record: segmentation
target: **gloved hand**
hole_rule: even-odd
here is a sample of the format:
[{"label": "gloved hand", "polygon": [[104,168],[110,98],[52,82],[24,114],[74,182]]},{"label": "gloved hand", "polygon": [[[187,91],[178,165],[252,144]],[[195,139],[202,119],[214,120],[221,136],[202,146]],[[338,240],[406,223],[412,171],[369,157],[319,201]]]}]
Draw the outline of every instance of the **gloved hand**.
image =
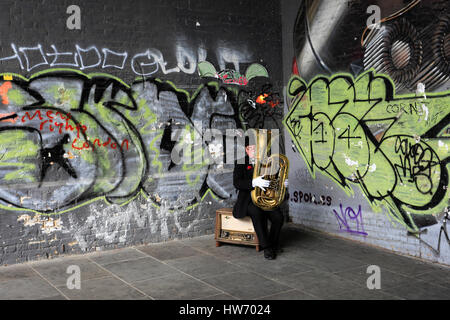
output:
[{"label": "gloved hand", "polygon": [[287,189],[288,185],[288,179],[285,179],[284,185]]},{"label": "gloved hand", "polygon": [[266,187],[269,187],[271,181],[263,179],[263,176],[260,176],[252,180],[252,187],[258,187],[262,189],[264,192]]}]

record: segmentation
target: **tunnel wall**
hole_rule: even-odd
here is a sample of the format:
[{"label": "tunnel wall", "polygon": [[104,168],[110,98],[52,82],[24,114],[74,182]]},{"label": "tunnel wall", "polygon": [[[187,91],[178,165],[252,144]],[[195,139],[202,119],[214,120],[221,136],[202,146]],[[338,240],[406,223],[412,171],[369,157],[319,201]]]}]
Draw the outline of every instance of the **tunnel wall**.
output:
[{"label": "tunnel wall", "polygon": [[[304,226],[396,252],[444,264],[450,264],[450,243],[445,233],[449,202],[449,85],[448,50],[449,2],[439,1],[406,2],[402,1],[311,1],[282,1],[284,74],[286,102],[284,124],[286,131],[286,151],[291,163],[289,176],[290,212],[293,221]],[[373,37],[368,37],[371,24],[381,22],[373,27]],[[425,85],[421,92],[419,84]],[[408,2],[416,5],[407,7]]]},{"label": "tunnel wall", "polygon": [[[0,137],[0,264],[10,264],[52,257],[190,237],[214,233],[215,209],[232,206],[237,195],[232,182],[233,162],[222,163],[209,160],[224,153],[222,141],[204,137],[207,128],[216,130],[258,128],[282,128],[281,20],[279,3],[275,1],[218,1],[188,0],[156,1],[137,0],[131,1],[5,1],[0,3],[0,92],[1,96]],[[191,160],[174,161],[172,154],[179,151]],[[254,101],[262,95],[260,103]]]}]

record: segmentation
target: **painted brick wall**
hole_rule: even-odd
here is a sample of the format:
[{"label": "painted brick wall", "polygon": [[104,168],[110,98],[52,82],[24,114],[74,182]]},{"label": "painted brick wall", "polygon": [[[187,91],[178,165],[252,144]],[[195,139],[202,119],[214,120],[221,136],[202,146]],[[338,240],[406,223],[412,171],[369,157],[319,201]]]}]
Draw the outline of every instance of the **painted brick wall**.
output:
[{"label": "painted brick wall", "polygon": [[[245,128],[264,113],[241,113],[248,101],[268,91],[275,96],[282,90],[281,53],[281,15],[278,1],[137,0],[133,1],[6,1],[0,2],[0,81],[2,100],[0,115],[0,151],[4,156],[0,161],[0,264],[10,264],[58,256],[196,236],[214,233],[215,209],[232,205],[236,196],[231,180],[233,165],[170,163],[175,129],[186,129],[191,135],[204,129]],[[245,76],[250,65],[256,63],[266,68],[269,75],[250,79],[246,85],[227,84],[215,77],[200,77],[196,64],[202,61],[209,61],[218,72],[225,69],[233,70],[229,74]],[[78,5],[81,11],[81,30],[69,30],[65,24],[72,13],[65,13],[69,5]],[[278,116],[252,124],[269,128],[279,127],[282,115]],[[200,139],[199,151],[211,150]],[[189,144],[187,135],[176,143]]]},{"label": "painted brick wall", "polygon": [[[397,188],[393,189],[394,197],[402,198],[392,212],[384,202],[375,210],[376,201],[371,201],[357,183],[346,180],[347,193],[341,184],[327,173],[317,165],[326,157],[332,156],[335,165],[344,177],[350,177],[346,164],[353,164],[352,160],[362,161],[354,150],[347,153],[347,161],[338,159],[340,153],[347,152],[345,148],[338,149],[339,138],[332,152],[328,154],[319,147],[321,143],[311,142],[312,152],[299,139],[296,146],[294,136],[309,141],[306,134],[290,134],[287,129],[285,145],[290,162],[290,214],[293,221],[313,229],[372,245],[382,247],[400,254],[408,255],[443,264],[450,265],[450,246],[442,231],[446,208],[449,203],[448,180],[448,130],[448,100],[430,106],[428,110],[430,116],[443,110],[443,120],[432,136],[412,144],[440,142],[432,149],[439,154],[436,159],[438,174],[429,178],[435,183],[431,193],[443,192],[437,201],[422,200],[423,207],[411,224],[404,218],[395,219],[395,212],[403,211],[407,217],[413,203],[418,203],[424,194],[416,194],[415,188],[411,188],[405,196],[395,195]],[[310,36],[314,49],[326,67],[322,67],[305,38],[304,15],[296,26],[294,12],[300,12],[301,3],[296,1],[282,1],[284,77],[287,84],[291,76],[292,58],[296,58],[299,73],[307,86],[309,81],[317,75],[322,75],[331,81],[336,74],[343,72],[354,80],[369,68],[363,57],[368,54],[360,44],[361,36],[372,13],[366,11],[369,5],[379,5],[381,18],[389,15],[405,5],[400,1],[321,1],[309,18]],[[397,19],[383,24],[392,26],[397,23],[409,24],[405,29],[410,30],[414,41],[421,40],[424,48],[422,55],[423,63],[417,70],[433,62],[438,65],[436,58],[425,49],[431,47],[429,40],[439,37],[437,27],[449,12],[448,2],[430,1],[412,9],[402,16],[405,20]],[[395,130],[399,136],[420,135],[422,123],[419,114],[404,111],[402,115],[393,114],[401,119]],[[415,89],[418,79],[395,79],[393,72],[376,70],[392,80],[397,94],[402,94],[415,99]],[[408,179],[398,171],[387,170],[374,180],[365,180],[366,185],[373,189],[381,190],[390,183],[392,177],[403,177],[403,184]],[[437,92],[447,97],[450,83],[447,78],[434,86],[426,82],[426,93]],[[382,144],[381,148],[395,165],[400,154],[391,153]],[[315,157],[314,174],[308,169],[307,162],[311,153]],[[344,92],[348,89],[344,86],[330,95],[330,99],[340,99],[339,92]],[[342,111],[359,117],[357,107],[348,107]],[[380,119],[380,115],[388,116],[389,110],[382,110],[371,119]],[[286,105],[301,107],[298,99],[294,104],[288,97]],[[384,48],[374,46],[371,53],[380,54]],[[367,165],[377,164],[377,170],[384,170],[380,162],[373,161]],[[333,127],[326,127],[325,131],[340,127],[333,121]],[[438,127],[437,123],[430,122],[428,129]],[[321,102],[316,100],[309,103],[317,107]],[[333,106],[329,106],[321,110],[326,114]],[[416,237],[407,231],[420,232]],[[304,128],[309,128],[306,122],[301,122]],[[325,86],[322,92],[326,95],[328,90]],[[306,155],[302,157],[300,147]],[[380,55],[380,61],[387,58]],[[333,88],[337,82],[328,86]],[[286,107],[285,114],[290,113]],[[383,52],[391,52],[389,48]],[[347,124],[352,123],[350,118]]]}]

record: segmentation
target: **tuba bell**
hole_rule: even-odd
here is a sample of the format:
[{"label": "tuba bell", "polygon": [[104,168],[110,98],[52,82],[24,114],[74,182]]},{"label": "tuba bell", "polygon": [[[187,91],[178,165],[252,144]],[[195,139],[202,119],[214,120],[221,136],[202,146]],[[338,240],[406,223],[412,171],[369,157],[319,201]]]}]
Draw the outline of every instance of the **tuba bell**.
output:
[{"label": "tuba bell", "polygon": [[258,187],[251,191],[251,197],[254,204],[263,210],[267,211],[272,210],[280,205],[284,200],[286,188],[284,184],[288,174],[289,162],[287,157],[282,154],[275,154],[268,156],[271,149],[271,131],[267,130],[258,130],[256,133],[256,149],[253,179],[261,175],[265,179],[270,181],[269,187],[264,189],[265,191]]}]

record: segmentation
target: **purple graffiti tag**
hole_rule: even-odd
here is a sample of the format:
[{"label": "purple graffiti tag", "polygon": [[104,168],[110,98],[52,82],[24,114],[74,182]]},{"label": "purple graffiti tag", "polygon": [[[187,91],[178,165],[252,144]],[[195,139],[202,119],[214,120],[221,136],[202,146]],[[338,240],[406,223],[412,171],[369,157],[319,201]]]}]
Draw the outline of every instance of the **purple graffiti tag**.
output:
[{"label": "purple graffiti tag", "polygon": [[[368,234],[364,231],[362,214],[361,209],[361,205],[358,206],[358,212],[356,213],[351,207],[347,207],[344,212],[342,204],[340,204],[340,215],[337,211],[333,209],[333,211],[339,224],[340,229],[341,231],[356,234],[367,236]],[[356,228],[351,228],[355,226],[356,224]],[[346,219],[349,218],[349,220]]]}]

